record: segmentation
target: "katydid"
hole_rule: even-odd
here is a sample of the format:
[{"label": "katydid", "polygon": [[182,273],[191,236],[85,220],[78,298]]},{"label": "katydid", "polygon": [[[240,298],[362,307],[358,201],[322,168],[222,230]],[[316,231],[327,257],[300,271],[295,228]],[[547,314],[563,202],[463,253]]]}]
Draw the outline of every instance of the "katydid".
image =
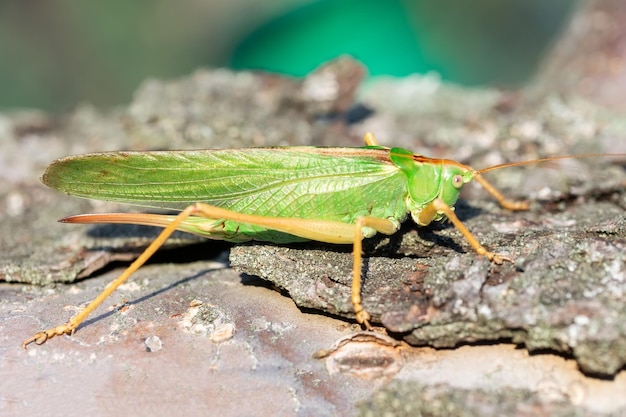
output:
[{"label": "katydid", "polygon": [[464,184],[476,179],[504,208],[511,210],[527,210],[528,202],[510,202],[480,175],[504,167],[592,155],[554,157],[499,165],[478,170],[452,160],[428,158],[400,148],[387,148],[378,145],[373,135],[368,133],[365,137],[366,146],[359,148],[296,146],[292,147],[146,152],[109,152],[66,157],[52,163],[41,178],[45,184],[68,194],[83,197],[179,211],[176,215],[132,213],[87,214],[68,217],[61,221],[68,223],[122,223],[158,226],[165,228],[136,260],[95,299],[66,323],[37,333],[23,342],[24,347],[31,343],[41,344],[57,335],[70,334],[113,292],[149,259],[176,229],[209,238],[237,242],[253,240],[284,243],[312,240],[330,243],[353,245],[353,265],[351,298],[357,322],[369,329],[371,317],[361,303],[362,240],[378,232],[389,235],[398,231],[402,222],[409,216],[420,226],[447,219],[458,229],[476,253],[497,264],[511,259],[487,250],[456,216],[453,208]]}]

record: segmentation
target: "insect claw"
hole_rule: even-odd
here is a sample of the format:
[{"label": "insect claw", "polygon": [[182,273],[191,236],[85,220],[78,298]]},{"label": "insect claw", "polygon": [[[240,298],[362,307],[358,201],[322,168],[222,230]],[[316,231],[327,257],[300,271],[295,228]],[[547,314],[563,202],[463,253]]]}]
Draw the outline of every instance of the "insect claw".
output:
[{"label": "insect claw", "polygon": [[[43,343],[47,340],[47,336],[46,334],[42,332],[38,332],[33,336],[23,341],[22,346],[23,349],[27,349],[27,346],[33,342],[39,345],[39,344]],[[44,336],[44,340],[40,343],[39,343],[39,339]]]},{"label": "insect claw", "polygon": [[507,262],[514,263],[514,261],[510,258],[509,257],[496,254],[492,253],[489,253],[488,258],[493,262],[498,265],[502,265],[505,261]]},{"label": "insect claw", "polygon": [[356,312],[356,319],[358,323],[364,326],[366,330],[372,330],[372,326],[369,322],[371,318],[370,314],[366,311],[362,309],[361,311]]},{"label": "insect claw", "polygon": [[37,345],[41,345],[51,338],[56,334],[52,333],[49,333],[49,331],[44,331],[46,332],[39,332],[27,339],[22,343],[22,349],[26,349],[29,344],[34,343]]},{"label": "insect claw", "polygon": [[34,343],[37,345],[42,345],[47,341],[55,336],[60,335],[67,334],[71,335],[75,332],[75,327],[71,323],[67,323],[62,325],[39,332],[27,339],[22,342],[22,348],[26,349],[29,344]]},{"label": "insect claw", "polygon": [[487,257],[490,261],[498,265],[502,265],[505,261],[507,262],[514,263],[513,259],[503,255],[496,254],[492,252],[484,252],[483,255]]}]

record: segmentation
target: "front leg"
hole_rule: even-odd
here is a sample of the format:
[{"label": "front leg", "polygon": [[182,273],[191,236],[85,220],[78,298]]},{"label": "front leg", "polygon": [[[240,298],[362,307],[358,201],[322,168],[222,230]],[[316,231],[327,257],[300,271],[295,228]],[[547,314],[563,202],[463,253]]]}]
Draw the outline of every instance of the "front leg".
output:
[{"label": "front leg", "polygon": [[486,257],[492,262],[498,264],[502,264],[504,261],[513,262],[509,257],[504,256],[488,251],[459,219],[456,215],[454,211],[449,205],[439,198],[435,198],[431,203],[426,206],[418,216],[418,223],[421,225],[427,225],[440,213],[444,214],[462,234],[475,252],[480,255]]}]

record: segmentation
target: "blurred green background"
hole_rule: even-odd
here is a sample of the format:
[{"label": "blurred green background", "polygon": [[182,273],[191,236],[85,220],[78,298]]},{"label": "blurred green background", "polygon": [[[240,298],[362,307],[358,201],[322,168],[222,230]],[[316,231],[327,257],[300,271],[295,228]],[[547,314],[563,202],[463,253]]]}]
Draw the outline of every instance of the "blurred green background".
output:
[{"label": "blurred green background", "polygon": [[160,0],[110,0],[101,2],[77,0],[0,1],[0,109],[31,108],[59,111],[70,109],[80,102],[88,102],[104,107],[128,102],[140,82],[149,77],[167,78],[183,76],[200,67],[217,66],[241,69],[260,69],[301,76],[339,54],[348,53],[364,62],[372,75],[388,74],[398,76],[436,71],[446,80],[467,85],[495,85],[513,88],[529,79],[578,3],[571,0],[317,0],[231,1],[191,0],[183,2]]}]

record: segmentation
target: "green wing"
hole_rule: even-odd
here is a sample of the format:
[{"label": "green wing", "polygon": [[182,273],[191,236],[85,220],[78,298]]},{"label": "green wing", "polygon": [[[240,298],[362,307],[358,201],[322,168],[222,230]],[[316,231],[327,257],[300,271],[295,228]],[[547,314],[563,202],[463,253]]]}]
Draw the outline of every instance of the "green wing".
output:
[{"label": "green wing", "polygon": [[42,179],[45,184],[68,194],[88,198],[121,202],[148,207],[179,210],[195,202],[202,202],[239,212],[266,216],[326,219],[353,223],[357,217],[365,215],[403,220],[406,215],[405,199],[407,194],[406,176],[388,159],[388,149],[350,148],[287,147],[283,148],[250,148],[246,149],[148,152],[123,152],[101,153],[67,157],[56,161],[49,166]]}]

